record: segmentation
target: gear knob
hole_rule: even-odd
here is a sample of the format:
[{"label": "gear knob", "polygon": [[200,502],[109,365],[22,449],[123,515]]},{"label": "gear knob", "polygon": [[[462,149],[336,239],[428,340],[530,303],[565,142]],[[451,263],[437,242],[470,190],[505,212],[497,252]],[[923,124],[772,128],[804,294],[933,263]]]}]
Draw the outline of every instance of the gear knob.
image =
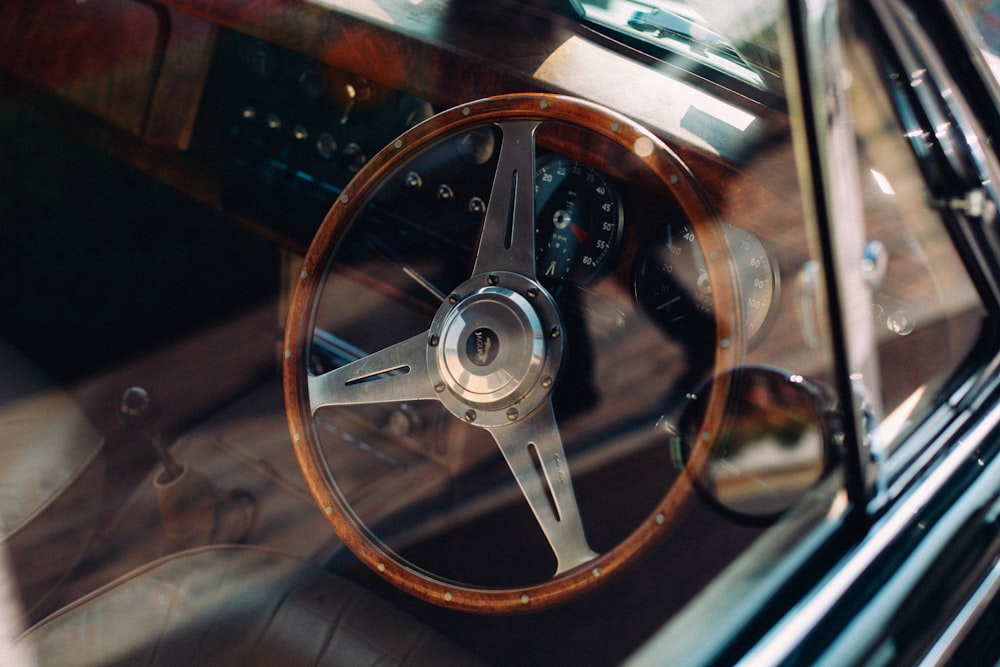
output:
[{"label": "gear knob", "polygon": [[121,422],[132,429],[146,429],[154,423],[159,415],[159,408],[152,396],[146,389],[140,386],[133,386],[126,389],[122,395],[118,410],[118,416]]}]

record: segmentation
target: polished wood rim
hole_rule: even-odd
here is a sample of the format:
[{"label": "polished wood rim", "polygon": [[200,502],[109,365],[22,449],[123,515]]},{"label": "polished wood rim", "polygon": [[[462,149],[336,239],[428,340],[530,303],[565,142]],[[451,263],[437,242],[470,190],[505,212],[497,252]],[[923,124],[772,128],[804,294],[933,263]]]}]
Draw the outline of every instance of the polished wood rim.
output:
[{"label": "polished wood rim", "polygon": [[340,492],[320,450],[311,414],[307,382],[308,359],[316,304],[337,247],[347,229],[390,175],[435,143],[484,124],[522,120],[555,121],[582,128],[626,149],[658,180],[668,188],[695,229],[706,257],[716,316],[715,382],[708,397],[702,433],[713,433],[713,425],[721,423],[727,405],[730,385],[723,370],[733,367],[743,350],[742,322],[732,258],[715,212],[688,169],[661,140],[622,115],[579,99],[549,94],[522,94],[488,98],[450,109],[413,128],[377,154],[344,190],[323,221],[307,253],[291,298],[285,337],[283,367],[286,409],[292,443],[311,493],[333,529],[362,562],[403,591],[434,604],[465,611],[495,614],[528,612],[565,603],[609,581],[648,552],[675,521],[694,491],[690,481],[707,458],[707,448],[696,448],[688,464],[696,472],[680,475],[648,517],[619,545],[584,564],[535,585],[503,589],[481,588],[460,584],[419,569],[381,543],[358,516]]}]

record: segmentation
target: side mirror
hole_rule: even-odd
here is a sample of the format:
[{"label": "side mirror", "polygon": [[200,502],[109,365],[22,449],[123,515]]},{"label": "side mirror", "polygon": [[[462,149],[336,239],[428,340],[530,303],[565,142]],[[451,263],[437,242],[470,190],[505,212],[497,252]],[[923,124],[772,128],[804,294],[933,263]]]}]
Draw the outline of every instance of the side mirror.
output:
[{"label": "side mirror", "polygon": [[675,435],[674,456],[692,478],[700,492],[717,508],[744,520],[771,521],[791,507],[825,475],[833,460],[833,444],[835,435],[833,402],[819,387],[799,376],[760,365],[729,370],[730,391],[724,418],[710,433],[704,424],[705,402],[698,397],[708,395],[709,384],[696,394],[692,394],[682,410]]}]

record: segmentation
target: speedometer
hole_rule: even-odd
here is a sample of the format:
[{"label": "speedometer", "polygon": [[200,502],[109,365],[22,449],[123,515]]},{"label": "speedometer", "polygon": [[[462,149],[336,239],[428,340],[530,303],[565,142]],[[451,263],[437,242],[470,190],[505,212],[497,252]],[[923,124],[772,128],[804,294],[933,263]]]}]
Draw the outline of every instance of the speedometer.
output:
[{"label": "speedometer", "polygon": [[539,278],[545,280],[564,280],[580,284],[590,283],[608,266],[618,246],[622,230],[622,211],[618,194],[608,179],[598,171],[574,160],[550,154],[537,163],[535,178],[536,259]]},{"label": "speedometer", "polygon": [[[665,328],[685,337],[696,336],[704,332],[704,327],[713,317],[712,289],[705,261],[692,228],[686,223],[668,222],[661,229],[636,269],[635,284],[637,300]],[[778,295],[779,273],[760,240],[754,234],[725,223],[721,223],[735,269],[743,313],[743,330],[748,342],[753,343],[765,328]]]}]

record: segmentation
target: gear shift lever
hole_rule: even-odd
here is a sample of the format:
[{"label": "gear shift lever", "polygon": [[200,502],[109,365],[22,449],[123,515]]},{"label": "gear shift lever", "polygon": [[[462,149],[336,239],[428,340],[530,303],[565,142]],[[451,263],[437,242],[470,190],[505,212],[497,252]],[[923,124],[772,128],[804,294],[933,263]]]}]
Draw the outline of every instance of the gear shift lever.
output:
[{"label": "gear shift lever", "polygon": [[159,433],[154,432],[154,425],[159,415],[159,409],[149,392],[142,387],[134,386],[124,390],[117,413],[124,424],[150,443],[164,469],[153,479],[162,523],[170,549],[177,550],[219,542],[238,542],[245,538],[253,524],[256,512],[255,502],[248,492],[240,491],[223,493],[198,472],[176,460],[165,446]]},{"label": "gear shift lever", "polygon": [[[151,429],[159,415],[158,407],[147,390],[137,385],[124,390],[120,404],[118,414],[121,421],[129,428],[134,431],[145,431]],[[185,468],[177,462],[163,444],[158,433],[147,437],[165,471],[159,478],[166,483],[178,477],[183,473]]]}]

